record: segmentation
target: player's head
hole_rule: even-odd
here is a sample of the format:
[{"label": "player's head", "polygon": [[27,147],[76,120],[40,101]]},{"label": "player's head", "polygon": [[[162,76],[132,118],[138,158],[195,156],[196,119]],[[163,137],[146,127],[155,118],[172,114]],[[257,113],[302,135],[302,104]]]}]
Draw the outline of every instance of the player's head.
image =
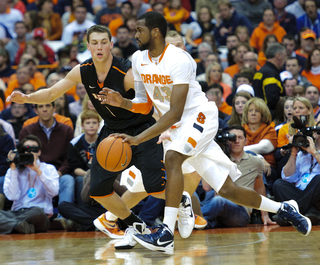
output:
[{"label": "player's head", "polygon": [[90,43],[90,35],[93,33],[107,33],[109,41],[111,41],[112,36],[110,31],[109,28],[103,25],[95,25],[91,27],[87,30],[87,42]]},{"label": "player's head", "polygon": [[144,50],[148,49],[153,45],[154,39],[159,38],[164,40],[166,36],[167,30],[167,23],[166,19],[162,15],[157,12],[147,12],[142,15],[138,18],[137,23],[136,29],[137,31],[135,37],[137,40],[140,50]]}]

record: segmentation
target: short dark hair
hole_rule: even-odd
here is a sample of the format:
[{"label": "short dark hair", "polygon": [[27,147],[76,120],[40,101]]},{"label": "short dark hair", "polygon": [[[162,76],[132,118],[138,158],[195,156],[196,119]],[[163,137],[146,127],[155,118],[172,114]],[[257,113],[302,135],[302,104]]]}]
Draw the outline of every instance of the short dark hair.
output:
[{"label": "short dark hair", "polygon": [[103,25],[94,25],[90,27],[87,31],[87,41],[89,44],[90,40],[90,35],[95,32],[100,33],[107,33],[109,38],[109,42],[110,40],[111,42],[112,36],[109,28]]},{"label": "short dark hair", "polygon": [[167,29],[167,22],[163,15],[157,12],[151,11],[152,12],[147,12],[141,15],[138,19],[139,20],[145,20],[145,25],[150,31],[155,28],[158,28],[160,32],[164,39],[166,37]]},{"label": "short dark hair", "polygon": [[296,57],[291,57],[287,58],[286,62],[289,60],[296,60],[299,66],[301,66],[301,64],[298,58]]},{"label": "short dark hair", "polygon": [[221,91],[222,95],[224,91],[222,86],[218,83],[213,83],[215,84],[212,84],[209,86],[207,91],[206,92],[210,90],[211,89],[216,89],[217,88]]},{"label": "short dark hair", "polygon": [[128,26],[126,25],[122,25],[117,28],[117,33],[119,29],[126,29],[129,33],[130,31],[130,30]]},{"label": "short dark hair", "polygon": [[243,126],[242,126],[238,124],[235,124],[231,126],[228,130],[229,133],[231,130],[241,130],[243,132],[245,139],[246,137],[246,132]]},{"label": "short dark hair", "polygon": [[20,153],[22,150],[23,146],[25,142],[31,140],[29,141],[33,141],[37,142],[39,149],[40,151],[42,148],[42,144],[39,138],[36,136],[32,134],[30,134],[23,138],[17,146],[17,149]]},{"label": "short dark hair", "polygon": [[291,40],[295,41],[295,39],[293,35],[288,34],[284,36],[283,35],[282,41],[282,43],[284,39]]}]

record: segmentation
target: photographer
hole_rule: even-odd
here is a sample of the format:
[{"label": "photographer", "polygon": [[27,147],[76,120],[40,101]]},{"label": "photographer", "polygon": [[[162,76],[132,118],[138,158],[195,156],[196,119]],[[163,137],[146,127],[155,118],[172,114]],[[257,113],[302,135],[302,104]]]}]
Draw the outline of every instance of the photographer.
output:
[{"label": "photographer", "polygon": [[59,176],[57,171],[54,166],[40,161],[39,157],[41,153],[41,142],[35,135],[27,135],[20,143],[17,147],[17,152],[11,150],[8,155],[8,159],[10,166],[5,176],[4,185],[4,192],[7,198],[13,201],[11,211],[0,211],[0,234],[6,234],[14,232],[27,234],[37,232],[46,232],[50,225],[49,218],[53,213],[52,198],[58,194],[59,188]]},{"label": "photographer", "polygon": [[[313,225],[320,224],[320,145],[320,134],[314,133],[315,142],[312,137],[308,136],[307,138],[309,145],[308,147],[301,147],[302,151],[300,151],[299,147],[293,146],[291,150],[291,154],[288,161],[282,170],[281,175],[282,179],[278,179],[274,184],[274,189],[275,199],[278,201],[285,201],[293,199],[298,203],[301,213],[310,218]],[[286,222],[280,219],[276,216],[274,216],[274,220],[280,225],[286,225]],[[293,137],[288,138],[291,144]]]}]

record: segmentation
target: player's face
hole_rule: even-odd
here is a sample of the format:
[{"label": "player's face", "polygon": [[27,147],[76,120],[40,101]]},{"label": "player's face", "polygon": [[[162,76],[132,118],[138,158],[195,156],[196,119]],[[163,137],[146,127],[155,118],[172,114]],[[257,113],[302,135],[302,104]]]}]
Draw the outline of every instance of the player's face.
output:
[{"label": "player's face", "polygon": [[151,32],[149,30],[145,25],[145,21],[144,19],[142,20],[138,20],[136,26],[136,32],[135,37],[139,46],[140,50],[145,50],[150,48],[151,40],[152,40],[151,36]]},{"label": "player's face", "polygon": [[89,44],[88,42],[87,47],[87,48],[91,53],[93,59],[96,60],[104,60],[111,54],[111,50],[113,47],[113,42],[109,40],[108,34],[106,33],[102,33],[94,32],[90,34]]}]

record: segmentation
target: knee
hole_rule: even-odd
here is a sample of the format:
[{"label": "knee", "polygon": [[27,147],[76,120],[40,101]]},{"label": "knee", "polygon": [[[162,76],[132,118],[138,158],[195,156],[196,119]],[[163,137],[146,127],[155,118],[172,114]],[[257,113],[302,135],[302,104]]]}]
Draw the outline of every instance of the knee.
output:
[{"label": "knee", "polygon": [[59,180],[60,188],[61,190],[61,188],[74,187],[75,183],[75,181],[74,177],[68,174],[64,174],[66,175],[61,176]]},{"label": "knee", "polygon": [[180,169],[183,162],[185,159],[182,154],[179,153],[174,151],[168,151],[166,154],[165,159],[165,163],[166,171],[177,168],[178,166]]}]

